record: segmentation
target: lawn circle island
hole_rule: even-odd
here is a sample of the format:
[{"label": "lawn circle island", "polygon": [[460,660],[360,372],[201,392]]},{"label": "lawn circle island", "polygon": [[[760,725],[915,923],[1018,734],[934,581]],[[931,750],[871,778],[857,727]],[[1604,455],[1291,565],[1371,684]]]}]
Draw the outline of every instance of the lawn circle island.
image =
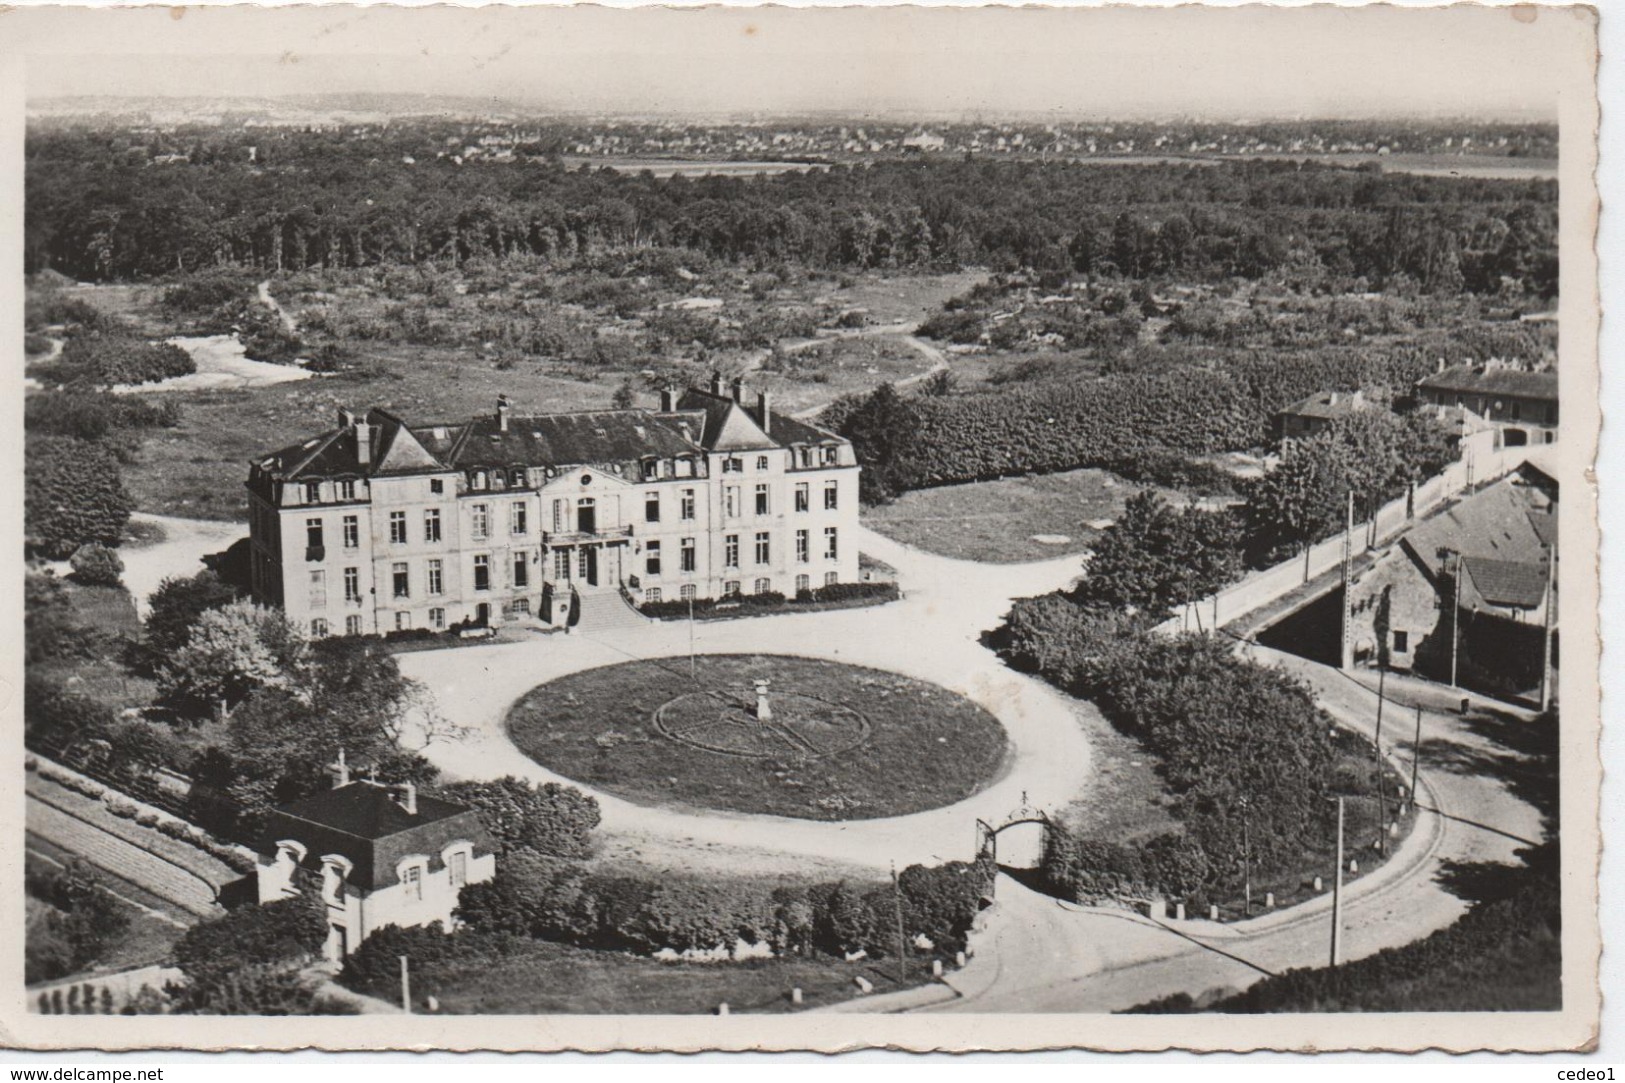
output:
[{"label": "lawn circle island", "polygon": [[976,793],[999,775],[1009,748],[1004,729],[992,714],[965,697],[929,682],[891,672],[832,661],[779,655],[701,655],[692,664],[684,657],[629,662],[575,673],[529,690],[509,711],[505,725],[520,751],[561,776],[638,803],[775,815],[816,820],[858,820],[901,815],[950,805]]}]

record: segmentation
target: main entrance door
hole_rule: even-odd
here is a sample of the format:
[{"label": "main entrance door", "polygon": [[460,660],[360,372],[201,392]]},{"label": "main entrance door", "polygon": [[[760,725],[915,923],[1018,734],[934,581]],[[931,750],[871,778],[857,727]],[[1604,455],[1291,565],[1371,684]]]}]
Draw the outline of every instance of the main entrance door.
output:
[{"label": "main entrance door", "polygon": [[598,546],[584,546],[582,551],[583,569],[583,577],[589,586],[596,587],[600,585],[600,554]]}]

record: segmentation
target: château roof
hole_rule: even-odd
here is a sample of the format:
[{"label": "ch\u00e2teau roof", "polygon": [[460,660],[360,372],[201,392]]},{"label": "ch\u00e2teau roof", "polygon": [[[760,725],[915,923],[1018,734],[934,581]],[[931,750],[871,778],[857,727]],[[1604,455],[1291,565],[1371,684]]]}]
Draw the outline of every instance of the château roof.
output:
[{"label": "ch\u00e2teau roof", "polygon": [[[812,424],[770,411],[765,431],[758,410],[724,394],[690,388],[671,410],[626,409],[528,415],[493,413],[458,422],[411,424],[379,407],[345,425],[255,460],[254,466],[266,475],[285,480],[459,471],[479,467],[568,467],[633,463],[648,457],[670,458],[687,454],[759,450],[803,444],[846,443],[843,437]],[[366,432],[367,456],[362,460],[360,434]]]},{"label": "ch\u00e2teau roof", "polygon": [[1494,394],[1556,402],[1558,398],[1558,375],[1553,371],[1535,372],[1503,367],[1485,367],[1460,366],[1445,369],[1418,382],[1418,388],[1453,393]]}]

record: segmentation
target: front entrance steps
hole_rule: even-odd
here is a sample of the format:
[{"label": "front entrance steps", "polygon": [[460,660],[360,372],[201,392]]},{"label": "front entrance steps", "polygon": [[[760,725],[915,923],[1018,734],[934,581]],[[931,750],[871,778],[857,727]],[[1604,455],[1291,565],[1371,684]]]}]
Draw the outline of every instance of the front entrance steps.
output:
[{"label": "front entrance steps", "polygon": [[594,634],[647,626],[651,621],[636,610],[619,591],[606,589],[597,591],[582,591],[578,594],[579,602],[578,617],[571,629],[590,632]]}]

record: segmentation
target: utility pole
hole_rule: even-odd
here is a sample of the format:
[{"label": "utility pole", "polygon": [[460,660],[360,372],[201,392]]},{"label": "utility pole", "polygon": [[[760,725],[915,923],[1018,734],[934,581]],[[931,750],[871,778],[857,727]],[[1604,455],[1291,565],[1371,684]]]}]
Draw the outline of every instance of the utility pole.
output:
[{"label": "utility pole", "polygon": [[1459,688],[1458,675],[1459,641],[1460,643],[1459,626],[1461,600],[1462,554],[1458,551],[1455,555],[1454,596],[1452,611],[1451,687]]},{"label": "utility pole", "polygon": [[1385,698],[1385,682],[1386,668],[1383,657],[1384,651],[1379,653],[1379,683],[1374,746],[1374,752],[1376,772],[1376,784],[1379,812],[1378,852],[1385,855],[1387,836],[1386,827],[1387,821],[1385,792],[1384,764],[1381,745],[1383,709]]},{"label": "utility pole", "polygon": [[1351,586],[1352,534],[1354,507],[1354,495],[1351,488],[1348,492],[1347,511],[1342,553],[1342,586],[1343,590],[1341,616],[1340,666],[1343,671],[1351,670],[1353,663],[1351,633],[1352,611]]},{"label": "utility pole", "polygon": [[1336,855],[1337,864],[1334,876],[1332,918],[1331,954],[1330,965],[1334,967],[1340,965],[1342,930],[1342,895],[1344,868],[1344,833],[1345,817],[1344,798],[1340,796],[1338,800],[1338,821]]},{"label": "utility pole", "polygon": [[1250,805],[1245,797],[1239,802],[1243,815],[1243,855],[1244,877],[1244,917],[1251,917],[1251,870],[1250,847]]},{"label": "utility pole", "polygon": [[905,980],[906,976],[905,938],[900,887],[894,861],[891,867],[891,874],[894,891],[894,907],[896,927],[898,958],[898,981],[900,986]]},{"label": "utility pole", "polygon": [[1555,542],[1548,547],[1547,576],[1539,704],[1542,714],[1549,709],[1552,696],[1552,647],[1555,624],[1556,594],[1556,574],[1555,569],[1556,547]]},{"label": "utility pole", "polygon": [[1414,810],[1418,803],[1417,792],[1421,744],[1422,740],[1422,708],[1419,704],[1416,708],[1416,724],[1415,737],[1413,745],[1413,754],[1412,775],[1410,793],[1411,804]]},{"label": "utility pole", "polygon": [[400,965],[401,1000],[403,1013],[412,1014],[412,1003],[410,991],[409,963],[407,956],[403,955],[398,957]]}]

